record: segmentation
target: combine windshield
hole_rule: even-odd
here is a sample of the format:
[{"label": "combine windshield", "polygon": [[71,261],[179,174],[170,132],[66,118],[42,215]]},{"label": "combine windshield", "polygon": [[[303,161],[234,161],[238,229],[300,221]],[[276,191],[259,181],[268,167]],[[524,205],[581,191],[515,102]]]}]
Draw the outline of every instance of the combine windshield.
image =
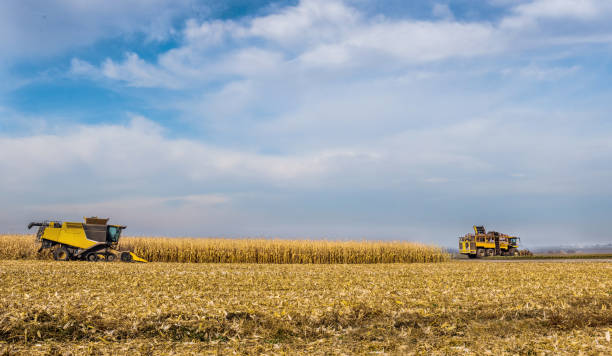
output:
[{"label": "combine windshield", "polygon": [[113,242],[118,242],[121,231],[122,230],[118,227],[114,226],[108,226],[108,233],[107,238],[108,236],[108,241],[112,243]]}]

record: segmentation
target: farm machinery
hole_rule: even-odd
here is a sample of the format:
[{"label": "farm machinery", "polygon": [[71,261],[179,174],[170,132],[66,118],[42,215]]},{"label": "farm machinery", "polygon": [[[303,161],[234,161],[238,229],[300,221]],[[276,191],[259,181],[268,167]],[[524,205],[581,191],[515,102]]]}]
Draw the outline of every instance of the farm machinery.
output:
[{"label": "farm machinery", "polygon": [[28,230],[35,226],[39,227],[36,237],[37,242],[42,243],[39,252],[46,248],[53,248],[53,259],[62,261],[73,260],[102,261],[113,262],[118,256],[122,262],[148,262],[129,251],[116,251],[122,230],[127,226],[117,225],[108,225],[108,219],[94,217],[84,218],[84,223],[55,221],[31,222],[28,226]]},{"label": "farm machinery", "polygon": [[479,258],[489,256],[519,256],[518,245],[519,237],[508,235],[494,231],[487,232],[483,226],[473,226],[474,234],[469,233],[459,238],[459,252],[466,255],[470,258]]}]

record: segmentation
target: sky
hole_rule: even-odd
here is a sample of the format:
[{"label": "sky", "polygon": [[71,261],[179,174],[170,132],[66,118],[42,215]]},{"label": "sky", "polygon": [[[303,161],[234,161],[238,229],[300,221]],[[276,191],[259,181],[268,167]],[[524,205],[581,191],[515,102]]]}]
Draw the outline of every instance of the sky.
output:
[{"label": "sky", "polygon": [[23,234],[29,221],[52,219],[77,221],[84,216],[102,216],[128,226],[127,235],[247,237],[417,241],[455,247],[458,236],[470,232],[474,224],[521,237],[524,246],[612,243],[612,73],[612,0],[441,0],[437,1],[309,0],[296,1],[96,0],[8,0],[0,2],[0,231]]}]

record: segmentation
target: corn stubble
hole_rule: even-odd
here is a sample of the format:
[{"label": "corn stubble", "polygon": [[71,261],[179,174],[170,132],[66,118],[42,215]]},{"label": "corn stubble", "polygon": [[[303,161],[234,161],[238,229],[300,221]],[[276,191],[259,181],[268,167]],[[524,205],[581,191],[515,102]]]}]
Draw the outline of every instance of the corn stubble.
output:
[{"label": "corn stubble", "polygon": [[0,261],[0,354],[222,354],[517,354],[612,354],[609,336],[612,326],[612,265],[606,262],[565,263],[561,262],[484,263],[454,262],[430,264],[213,264],[155,263],[141,264],[36,261]]},{"label": "corn stubble", "polygon": [[[391,263],[436,262],[448,261],[451,256],[439,247],[407,242],[386,242],[376,241],[372,242],[304,240],[232,239],[204,238],[122,237],[120,241],[120,249],[129,250],[149,261],[158,262],[223,263],[288,263],[311,264],[356,263]],[[38,247],[32,235],[0,235],[0,259],[50,259],[50,251],[37,252]]]}]

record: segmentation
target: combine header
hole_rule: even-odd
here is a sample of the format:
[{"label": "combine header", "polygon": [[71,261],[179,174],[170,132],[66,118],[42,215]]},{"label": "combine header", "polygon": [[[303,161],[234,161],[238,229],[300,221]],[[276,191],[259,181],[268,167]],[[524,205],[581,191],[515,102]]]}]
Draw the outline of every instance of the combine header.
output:
[{"label": "combine header", "polygon": [[486,232],[484,226],[473,226],[474,234],[469,233],[464,236],[459,238],[459,253],[467,255],[471,258],[477,258],[489,256],[519,256],[518,245],[519,237],[511,236],[494,231]]},{"label": "combine header", "polygon": [[[63,261],[72,260],[78,260],[97,261],[101,260],[110,262],[115,260],[117,256],[115,252],[117,247],[121,232],[127,226],[115,225],[107,225],[108,219],[91,217],[85,219],[84,223],[54,221],[32,222],[28,225],[28,230],[37,225],[39,229],[36,235],[36,240],[41,243],[40,251],[45,248],[54,248],[53,255],[54,259]],[[121,261],[126,262],[148,262],[129,251],[117,251]]]}]

